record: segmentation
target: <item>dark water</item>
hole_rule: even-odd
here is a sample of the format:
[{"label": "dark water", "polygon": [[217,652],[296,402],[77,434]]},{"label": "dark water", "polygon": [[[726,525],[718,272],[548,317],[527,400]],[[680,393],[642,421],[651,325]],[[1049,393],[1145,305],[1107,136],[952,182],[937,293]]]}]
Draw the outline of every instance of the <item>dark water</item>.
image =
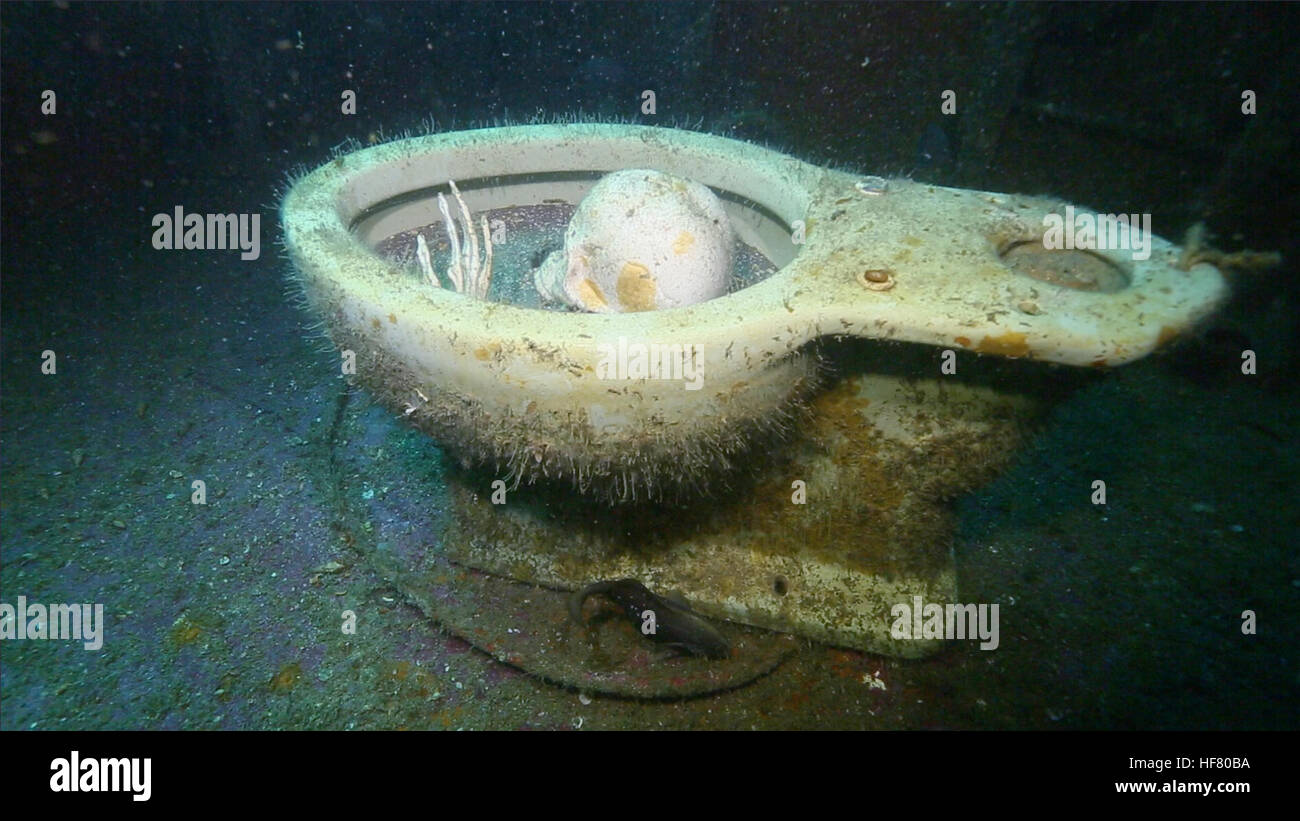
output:
[{"label": "dark water", "polygon": [[[101,650],[67,640],[5,641],[0,669],[0,729],[650,728],[1296,729],[1300,676],[1297,475],[1297,236],[1300,54],[1291,41],[1300,17],[1295,5],[657,4],[44,4],[0,6],[3,123],[0,214],[0,601],[103,603],[106,626]],[[396,498],[410,475],[435,488],[445,466],[439,448],[346,386],[313,318],[296,306],[278,250],[277,202],[285,175],[326,162],[345,139],[368,144],[433,121],[440,131],[488,122],[573,117],[692,127],[769,145],[809,161],[952,186],[1059,196],[1107,212],[1152,212],[1156,233],[1175,240],[1203,220],[1219,248],[1282,251],[1282,270],[1234,277],[1234,299],[1181,347],[1096,378],[1058,407],[1013,467],[986,487],[959,499],[955,550],[963,598],[1002,605],[1002,644],[992,653],[962,642],[929,661],[899,661],[807,643],[772,673],[740,688],[687,701],[586,700],[476,649],[475,636],[437,626],[354,548],[378,531],[436,547],[438,536],[369,501]],[[183,211],[259,216],[259,250],[156,250],[154,216]],[[370,466],[362,479],[336,475],[341,445]],[[1111,488],[1104,508],[1088,502],[1096,479]],[[954,89],[958,114],[943,120],[940,94]],[[1258,354],[1258,374],[1241,374],[1242,349]],[[361,629],[343,633],[344,610],[359,614]],[[1242,113],[1245,90],[1258,98],[1257,114]],[[436,509],[440,498],[402,500]]]}]

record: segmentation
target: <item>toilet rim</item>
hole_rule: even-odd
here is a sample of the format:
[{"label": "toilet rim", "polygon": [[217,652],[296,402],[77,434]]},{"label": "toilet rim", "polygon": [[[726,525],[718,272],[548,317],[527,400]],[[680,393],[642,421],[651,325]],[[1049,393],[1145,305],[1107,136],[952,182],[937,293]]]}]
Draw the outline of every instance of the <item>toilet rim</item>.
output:
[{"label": "toilet rim", "polygon": [[[654,126],[585,123],[511,126],[444,133],[398,140],[337,157],[296,182],[282,204],[286,241],[296,261],[324,254],[360,277],[391,272],[392,264],[377,258],[357,229],[377,207],[401,197],[420,198],[457,181],[474,211],[520,202],[520,197],[565,185],[570,200],[607,172],[635,167],[653,168],[699,181],[723,196],[732,214],[745,209],[759,216],[767,241],[742,222],[739,233],[779,265],[776,274],[754,285],[695,306],[625,315],[553,314],[533,333],[571,340],[618,330],[652,337],[723,322],[752,322],[757,314],[770,312],[791,328],[778,348],[787,351],[818,336],[833,334],[908,341],[1077,365],[1118,365],[1140,358],[1187,329],[1219,305],[1228,293],[1221,274],[1207,263],[1177,271],[1175,245],[1153,236],[1150,259],[1138,262],[1109,250],[1083,251],[1123,272],[1128,284],[1112,294],[1073,290],[1048,282],[1026,281],[1001,259],[1012,248],[1041,238],[1041,215],[1064,210],[1066,202],[876,178],[823,168],[760,146],[710,134]],[[896,250],[908,213],[921,223],[934,209],[955,213],[935,223],[963,240],[953,252],[971,255],[970,271],[946,272],[941,286],[872,250],[884,246]],[[430,289],[425,298],[460,315],[525,326],[539,309],[491,303],[467,306],[463,295]],[[1012,315],[1012,323],[985,320],[990,306]],[[802,244],[771,239],[776,231],[786,237],[802,228]],[[945,289],[963,294],[964,309],[956,311]],[[855,212],[840,226],[832,224],[843,211]],[[1013,225],[1011,234],[1000,234],[999,219]]]}]

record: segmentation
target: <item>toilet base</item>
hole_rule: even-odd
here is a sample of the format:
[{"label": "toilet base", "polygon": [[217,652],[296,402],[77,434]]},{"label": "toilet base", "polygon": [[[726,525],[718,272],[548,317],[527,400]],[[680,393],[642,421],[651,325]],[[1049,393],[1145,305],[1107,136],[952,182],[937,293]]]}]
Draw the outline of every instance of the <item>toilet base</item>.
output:
[{"label": "toilet base", "polygon": [[1025,397],[944,378],[916,379],[863,372],[842,378],[812,401],[808,421],[780,454],[758,453],[749,458],[771,460],[746,487],[719,494],[682,509],[575,504],[575,496],[554,488],[523,488],[494,495],[490,474],[465,473],[449,477],[450,514],[442,548],[454,562],[540,586],[577,589],[595,580],[631,577],[660,592],[677,590],[702,614],[883,655],[912,658],[936,652],[943,640],[898,638],[891,634],[895,605],[956,603],[958,591],[952,544],[954,515],[947,501],[994,474],[1017,448],[1035,403]]}]

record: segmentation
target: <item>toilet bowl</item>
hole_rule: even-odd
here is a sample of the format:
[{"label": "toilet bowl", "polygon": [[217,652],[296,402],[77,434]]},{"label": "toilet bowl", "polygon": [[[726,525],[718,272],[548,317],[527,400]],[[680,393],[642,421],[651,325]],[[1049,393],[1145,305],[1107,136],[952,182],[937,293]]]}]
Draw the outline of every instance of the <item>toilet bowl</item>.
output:
[{"label": "toilet bowl", "polygon": [[[450,490],[458,514],[445,546],[475,566],[541,584],[572,588],[597,578],[632,576],[678,589],[709,614],[893,655],[923,656],[942,642],[891,635],[890,608],[901,600],[951,601],[957,593],[946,501],[1003,465],[1022,437],[1023,421],[1042,401],[1014,385],[966,380],[962,371],[985,356],[1092,368],[1122,365],[1144,356],[1190,328],[1223,302],[1227,286],[1213,265],[1179,269],[1176,245],[1057,200],[951,188],[822,168],[749,143],[688,131],[632,125],[572,124],[493,128],[404,139],[342,155],[294,181],[281,204],[284,240],[298,286],[361,382],[382,402],[482,475]],[[738,240],[771,263],[772,272],[716,298],[679,308],[616,313],[547,310],[502,295],[528,291],[535,271],[527,265],[497,268],[487,300],[435,286],[413,265],[375,250],[388,239],[441,223],[436,197],[454,181],[474,215],[557,202],[575,207],[603,175],[628,168],[655,169],[708,186],[721,201]],[[1068,218],[1102,226],[1110,242],[1058,249],[1044,227]],[[824,373],[820,345],[861,345],[861,364]],[[578,500],[586,526],[554,510],[566,491]],[[768,462],[774,472],[738,485],[734,478]],[[664,522],[655,504],[694,511]],[[657,352],[682,367],[645,370]],[[536,482],[544,496],[518,497]],[[512,497],[493,505],[494,488]],[[514,241],[507,230],[497,252]]]}]

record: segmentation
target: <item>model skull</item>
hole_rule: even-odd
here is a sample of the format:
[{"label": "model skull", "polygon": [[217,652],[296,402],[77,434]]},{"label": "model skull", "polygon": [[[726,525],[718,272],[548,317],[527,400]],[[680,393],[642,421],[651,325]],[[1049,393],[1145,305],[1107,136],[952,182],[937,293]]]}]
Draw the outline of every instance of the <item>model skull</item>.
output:
[{"label": "model skull", "polygon": [[734,234],[721,202],[704,184],[653,170],[635,169],[611,173],[600,180],[580,203],[566,231],[564,249],[551,253],[535,273],[535,284],[543,298],[592,312],[631,312],[683,307],[726,294],[730,280]]}]

